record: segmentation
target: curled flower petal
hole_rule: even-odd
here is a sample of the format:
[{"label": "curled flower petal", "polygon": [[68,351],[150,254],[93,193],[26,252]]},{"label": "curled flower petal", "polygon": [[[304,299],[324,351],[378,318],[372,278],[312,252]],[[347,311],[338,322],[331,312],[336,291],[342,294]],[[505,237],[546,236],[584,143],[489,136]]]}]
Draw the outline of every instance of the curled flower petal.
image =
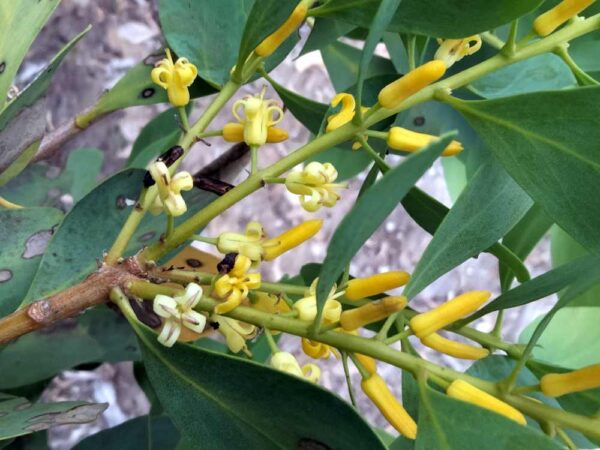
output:
[{"label": "curled flower petal", "polygon": [[169,101],[173,106],[179,107],[187,105],[190,99],[188,88],[193,82],[196,77],[198,72],[196,67],[185,58],[180,58],[174,63],[169,48],[166,51],[166,58],[158,62],[156,66],[151,72],[151,78],[154,83],[167,90]]},{"label": "curled flower petal", "polygon": [[[339,173],[332,164],[328,163],[311,162],[301,171],[291,172],[286,178],[285,184],[288,191],[300,196],[300,201],[303,208],[310,212],[318,210],[321,206],[332,207],[341,197],[336,190],[342,188],[346,188],[347,184],[338,183],[334,183]],[[310,196],[309,201],[304,197]]]}]

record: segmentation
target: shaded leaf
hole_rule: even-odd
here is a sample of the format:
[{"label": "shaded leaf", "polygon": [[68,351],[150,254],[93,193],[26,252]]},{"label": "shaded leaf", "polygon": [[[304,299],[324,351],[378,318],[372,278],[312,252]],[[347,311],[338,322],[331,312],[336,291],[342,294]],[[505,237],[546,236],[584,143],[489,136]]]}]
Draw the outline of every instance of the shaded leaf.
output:
[{"label": "shaded leaf", "polygon": [[335,41],[340,37],[348,33],[356,27],[354,25],[339,21],[323,18],[317,18],[315,21],[310,34],[305,43],[299,56],[321,49]]}]

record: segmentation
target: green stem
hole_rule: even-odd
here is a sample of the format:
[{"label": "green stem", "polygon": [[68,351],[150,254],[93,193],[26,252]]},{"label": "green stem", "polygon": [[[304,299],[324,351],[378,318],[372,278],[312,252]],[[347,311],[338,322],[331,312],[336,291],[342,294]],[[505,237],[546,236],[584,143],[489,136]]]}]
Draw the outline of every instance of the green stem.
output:
[{"label": "green stem", "polygon": [[274,354],[280,351],[280,350],[276,343],[270,330],[265,328],[264,332],[265,334],[266,339],[272,354]]},{"label": "green stem", "polygon": [[565,431],[560,428],[556,429],[558,437],[563,441],[563,442],[569,450],[578,450],[579,448],[571,439],[567,434]]},{"label": "green stem", "polygon": [[219,130],[211,131],[199,133],[197,136],[198,138],[215,137],[222,136],[223,134],[223,130],[221,129]]},{"label": "green stem", "polygon": [[286,180],[286,178],[284,177],[266,177],[262,179],[269,184],[285,184]]},{"label": "green stem", "polygon": [[540,386],[541,385],[537,384],[535,385],[521,386],[514,388],[512,392],[515,394],[525,394],[533,392],[539,392],[540,390]]},{"label": "green stem", "polygon": [[410,35],[408,38],[407,53],[408,59],[408,63],[409,71],[415,70],[416,66],[416,35]]},{"label": "green stem", "polygon": [[168,238],[172,234],[174,227],[174,217],[170,214],[166,213],[166,217],[167,221],[166,228],[165,237]]},{"label": "green stem", "polygon": [[178,111],[181,121],[183,128],[186,132],[188,132],[190,128],[189,123],[187,112],[184,106],[180,106],[179,108],[178,106]]},{"label": "green stem", "polygon": [[502,49],[502,53],[510,57],[510,56],[514,54],[516,50],[518,30],[518,19],[515,19],[511,24],[511,26],[508,39],[506,43]]},{"label": "green stem", "polygon": [[371,373],[367,370],[357,357],[352,353],[349,353],[348,356],[350,357],[360,374],[363,379],[367,379],[371,377]]},{"label": "green stem", "polygon": [[259,147],[255,145],[251,145],[253,146],[250,146],[251,156],[251,175],[257,174],[258,170],[258,151]]},{"label": "green stem", "polygon": [[218,239],[216,238],[207,237],[196,234],[191,237],[194,240],[202,242],[213,245],[217,245],[218,241]]},{"label": "green stem", "polygon": [[381,172],[385,174],[390,168],[390,167],[385,161],[379,154],[379,153],[372,148],[368,143],[366,139],[361,135],[357,135],[357,140],[361,143],[362,147],[379,168]]},{"label": "green stem", "polygon": [[555,49],[554,53],[560,57],[567,66],[568,66],[575,77],[579,85],[584,86],[600,85],[600,83],[580,68],[570,55],[565,45],[561,45]]},{"label": "green stem", "polygon": [[490,32],[485,32],[481,34],[481,36],[482,40],[489,45],[495,48],[496,49],[501,50],[506,45],[504,41],[492,33]]},{"label": "green stem", "polygon": [[384,343],[389,345],[390,344],[400,341],[412,335],[412,331],[411,329],[407,329],[395,335],[383,340]]},{"label": "green stem", "polygon": [[128,283],[126,287],[127,291],[134,296],[138,297],[145,300],[153,300],[158,295],[165,295],[171,297],[182,295],[184,293],[184,289],[180,287],[179,288],[171,286],[159,285],[147,281],[143,281],[133,281]]},{"label": "green stem", "polygon": [[387,318],[375,337],[376,340],[381,341],[385,340],[387,337],[389,331],[394,324],[396,320],[397,317],[399,316],[400,312],[396,312],[391,315]]},{"label": "green stem", "polygon": [[531,279],[530,273],[520,258],[506,246],[498,244],[494,244],[486,250],[486,252],[492,254],[509,267],[514,274],[518,281],[522,283]]},{"label": "green stem", "polygon": [[500,338],[502,337],[502,330],[504,315],[505,310],[500,310],[498,313],[494,326],[490,334],[493,336]]},{"label": "green stem", "polygon": [[348,361],[348,353],[342,351],[342,363],[346,380],[349,397],[352,405],[357,409],[357,404],[355,398],[352,386],[350,374],[347,359]]}]

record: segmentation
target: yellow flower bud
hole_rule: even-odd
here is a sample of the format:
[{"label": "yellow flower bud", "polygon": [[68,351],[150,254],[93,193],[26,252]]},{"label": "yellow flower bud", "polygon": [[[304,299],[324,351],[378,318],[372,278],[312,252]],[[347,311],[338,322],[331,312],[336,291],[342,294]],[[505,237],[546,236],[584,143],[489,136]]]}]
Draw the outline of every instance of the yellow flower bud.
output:
[{"label": "yellow flower bud", "polygon": [[574,16],[578,14],[592,4],[596,0],[563,0],[562,2],[535,19],[533,26],[534,31],[541,36],[546,36],[551,33],[557,28]]},{"label": "yellow flower bud", "polygon": [[270,261],[291,249],[301,244],[312,237],[322,228],[323,220],[319,220],[314,220],[306,221],[299,225],[290,229],[278,236],[268,241],[263,244],[264,250],[263,260]]},{"label": "yellow flower bud", "polygon": [[392,314],[405,308],[407,304],[407,297],[399,296],[397,297],[386,297],[380,300],[373,301],[357,308],[345,311],[341,314],[340,323],[343,329],[349,331],[355,330],[368,324],[382,320]]},{"label": "yellow flower bud", "polygon": [[368,378],[363,380],[361,384],[363,390],[393,427],[406,438],[412,439],[416,439],[417,431],[417,427],[416,423],[394,396],[387,386],[385,382],[379,375],[375,373]]},{"label": "yellow flower bud", "polygon": [[[244,141],[244,125],[240,123],[227,123],[223,128],[223,137],[226,142],[240,142]],[[267,143],[278,143],[287,140],[289,136],[287,131],[283,129],[275,127],[268,127],[267,132]]]},{"label": "yellow flower bud", "polygon": [[447,339],[436,333],[433,333],[421,339],[421,342],[426,346],[437,351],[459,359],[476,360],[483,358],[489,355],[489,350],[481,347],[477,347]]},{"label": "yellow flower bud", "polygon": [[472,291],[461,295],[429,311],[414,316],[410,321],[410,326],[417,337],[422,338],[427,336],[451,324],[457,320],[475,311],[488,300],[491,294],[489,291]]},{"label": "yellow flower bud", "polygon": [[380,104],[385,108],[392,109],[400,105],[401,102],[442,77],[446,71],[446,67],[443,61],[437,60],[433,60],[413,70],[399,79],[389,84],[380,91],[378,98]]},{"label": "yellow flower bud", "polygon": [[345,296],[352,301],[379,294],[404,285],[410,280],[410,276],[408,273],[400,271],[392,271],[374,275],[366,278],[356,278],[349,281],[346,290]]},{"label": "yellow flower bud", "polygon": [[450,68],[454,63],[459,61],[466,56],[471,55],[478,51],[482,45],[482,40],[479,34],[462,39],[449,39],[440,41],[440,46],[436,52],[434,59],[444,61],[446,68]]},{"label": "yellow flower bud", "polygon": [[262,41],[255,50],[256,54],[262,57],[268,57],[301,25],[307,15],[308,9],[307,5],[301,2],[294,10],[288,18],[277,30]]},{"label": "yellow flower bud", "polygon": [[[392,127],[388,133],[387,142],[390,147],[394,149],[406,152],[415,152],[425,147],[439,138],[436,136],[416,132],[400,127]],[[463,151],[463,147],[461,143],[455,140],[453,140],[443,151],[442,156],[451,156]]]},{"label": "yellow flower bud", "polygon": [[470,403],[504,416],[517,422],[522,425],[526,425],[526,420],[523,414],[513,407],[491,395],[481,390],[462,380],[455,380],[450,385],[446,391],[449,396],[465,402]]},{"label": "yellow flower bud", "polygon": [[547,374],[542,377],[540,381],[541,392],[549,396],[556,397],[571,393],[584,391],[600,387],[600,364],[596,364],[581,369],[566,373],[560,374]]},{"label": "yellow flower bud", "polygon": [[197,75],[197,68],[185,58],[180,58],[174,63],[169,49],[166,49],[166,58],[158,62],[156,66],[151,72],[152,81],[156,84],[167,90],[169,101],[172,105],[178,107],[187,105],[190,98],[188,88],[193,82]]},{"label": "yellow flower bud", "polygon": [[353,355],[356,357],[356,358],[370,374],[374,374],[377,372],[376,361],[374,358],[361,354],[357,353]]}]

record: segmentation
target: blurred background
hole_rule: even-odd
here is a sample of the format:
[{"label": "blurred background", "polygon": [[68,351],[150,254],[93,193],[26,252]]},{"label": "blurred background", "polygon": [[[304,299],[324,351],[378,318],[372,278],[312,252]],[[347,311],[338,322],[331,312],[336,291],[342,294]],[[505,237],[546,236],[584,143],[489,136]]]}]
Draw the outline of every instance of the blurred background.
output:
[{"label": "blurred background", "polygon": [[[93,28],[68,56],[54,78],[48,97],[50,112],[47,117],[48,129],[57,127],[94,103],[104,90],[110,87],[132,66],[162,45],[155,2],[140,0],[63,0],[33,46],[18,76],[18,87],[24,87],[56,52],[74,35],[91,23]],[[56,377],[43,393],[43,400],[86,400],[111,403],[99,421],[83,426],[63,426],[50,429],[51,449],[68,449],[85,436],[148,412],[149,405],[133,376],[131,363],[102,364],[93,370],[67,371]],[[366,276],[386,270],[404,270],[411,272],[430,239],[399,206],[354,258],[351,268],[353,276]],[[133,142],[144,125],[166,106],[133,107],[111,114],[64,145],[48,163],[55,167],[62,167],[71,151],[82,148],[98,148],[105,154],[101,175],[105,177],[121,168],[129,153]],[[202,234],[212,237],[223,231],[242,231],[249,220],[259,220],[271,236],[314,216],[299,207],[297,197],[289,195],[282,186],[274,185],[261,190],[212,221]],[[320,210],[315,216],[325,219],[324,228],[316,237],[293,252],[261,267],[263,279],[276,281],[286,274],[296,275],[304,263],[323,261],[328,241],[345,212],[352,206],[364,173],[350,181],[350,187],[336,208]],[[497,294],[499,290],[496,259],[483,253],[478,259],[469,261],[440,279],[421,293],[413,304],[418,309],[426,308],[468,290],[490,290]],[[281,84],[309,98],[328,104],[335,92],[319,53],[315,52],[296,58],[297,50],[270,75]],[[290,140],[261,149],[260,160],[264,164],[278,159],[309,140],[309,134],[288,112],[281,126],[289,130]],[[516,341],[521,330],[536,316],[548,309],[551,303],[550,299],[507,312],[504,331],[507,340]],[[184,166],[196,172],[229,147],[221,140],[212,138],[196,145]],[[437,163],[419,183],[420,187],[448,206],[450,202],[441,165]],[[322,384],[348,399],[341,361],[319,361],[323,374]],[[549,241],[544,240],[526,262],[533,276],[549,269]],[[356,393],[359,407],[371,423],[392,431],[358,389]],[[282,339],[282,348],[295,353],[303,365],[309,359],[300,352],[300,338],[287,336]],[[400,370],[380,363],[380,372],[400,394]],[[230,110],[224,110],[210,128],[217,129],[232,118]],[[477,328],[487,331],[493,327],[494,315],[475,323]],[[197,118],[208,100],[196,100],[191,119]],[[260,91],[264,81],[259,81],[244,88],[245,94]],[[447,365],[464,369],[467,364],[449,358],[442,361]],[[70,208],[69,198],[56,198],[64,210]],[[247,173],[243,169],[240,174],[226,180],[234,184]],[[441,358],[431,351],[423,350],[424,356],[433,360]],[[306,24],[300,32],[304,40],[309,31]],[[354,385],[359,385],[360,377],[353,371]],[[202,249],[215,252],[213,248],[197,245]],[[276,94],[269,88],[270,97],[276,98]],[[377,49],[383,57],[386,49]]]}]

